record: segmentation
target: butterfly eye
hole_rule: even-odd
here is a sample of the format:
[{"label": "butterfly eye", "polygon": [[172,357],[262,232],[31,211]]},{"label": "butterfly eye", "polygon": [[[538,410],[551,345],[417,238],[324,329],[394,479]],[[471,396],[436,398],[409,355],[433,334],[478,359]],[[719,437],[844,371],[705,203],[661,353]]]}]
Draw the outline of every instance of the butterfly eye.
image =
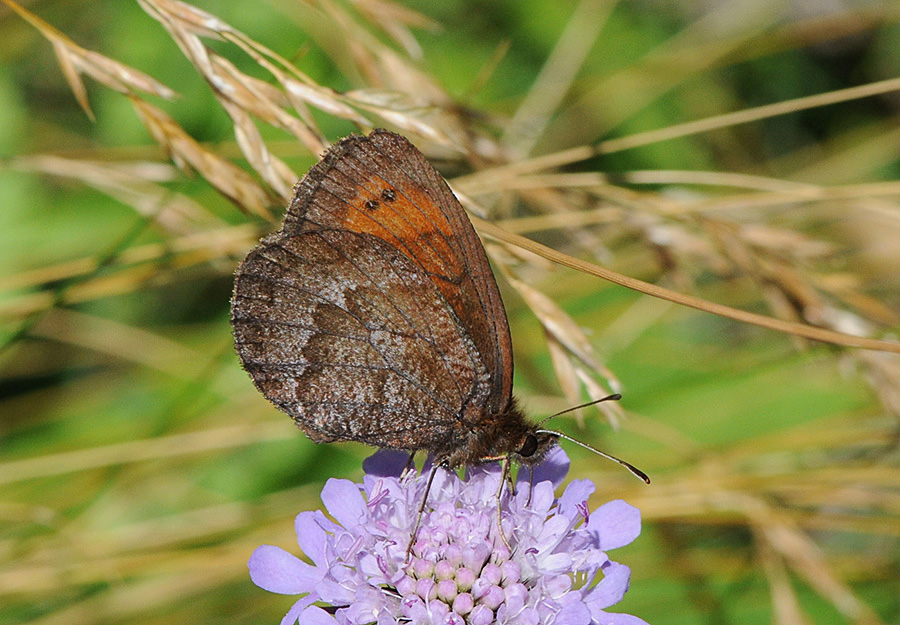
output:
[{"label": "butterfly eye", "polygon": [[528,434],[525,439],[518,453],[521,457],[530,457],[537,451],[538,447],[538,441],[536,437],[532,434]]}]

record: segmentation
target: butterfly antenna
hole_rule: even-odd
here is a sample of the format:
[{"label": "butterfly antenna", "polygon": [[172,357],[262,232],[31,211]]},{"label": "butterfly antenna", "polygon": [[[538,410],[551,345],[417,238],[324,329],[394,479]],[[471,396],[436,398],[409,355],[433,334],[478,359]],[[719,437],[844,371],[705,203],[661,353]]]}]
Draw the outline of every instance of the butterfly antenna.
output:
[{"label": "butterfly antenna", "polygon": [[560,432],[548,430],[536,430],[536,433],[544,433],[564,439],[591,451],[600,456],[617,463],[625,468],[647,484],[651,483],[650,478],[642,471],[626,461],[599,450],[583,442]]},{"label": "butterfly antenna", "polygon": [[599,399],[595,400],[576,406],[568,408],[547,417],[540,421],[537,425],[539,426],[552,419],[565,414],[607,401],[617,401],[621,399],[622,395],[618,393],[615,393]]}]

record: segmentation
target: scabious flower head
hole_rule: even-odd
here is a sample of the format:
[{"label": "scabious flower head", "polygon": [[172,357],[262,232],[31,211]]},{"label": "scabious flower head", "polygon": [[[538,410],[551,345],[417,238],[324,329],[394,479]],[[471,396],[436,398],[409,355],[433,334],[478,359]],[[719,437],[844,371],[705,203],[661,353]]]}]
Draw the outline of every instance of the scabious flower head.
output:
[{"label": "scabious flower head", "polygon": [[261,588],[281,594],[302,595],[282,621],[282,625],[348,625],[410,623],[416,625],[552,625],[639,625],[645,622],[634,616],[604,611],[621,599],[629,586],[630,568],[609,560],[605,551],[630,543],[640,532],[640,511],[620,500],[612,501],[589,513],[586,500],[595,488],[589,480],[574,480],[557,499],[553,492],[568,471],[568,457],[557,447],[529,478],[529,470],[521,471],[514,496],[505,485],[501,501],[502,537],[497,523],[497,495],[502,475],[495,462],[470,469],[465,479],[438,468],[411,551],[407,552],[427,482],[427,472],[401,474],[408,455],[382,450],[363,463],[366,474],[362,485],[331,478],[324,487],[321,498],[332,519],[320,511],[299,513],[295,523],[298,543],[310,564],[275,546],[263,545],[255,550],[249,561],[251,579]]}]

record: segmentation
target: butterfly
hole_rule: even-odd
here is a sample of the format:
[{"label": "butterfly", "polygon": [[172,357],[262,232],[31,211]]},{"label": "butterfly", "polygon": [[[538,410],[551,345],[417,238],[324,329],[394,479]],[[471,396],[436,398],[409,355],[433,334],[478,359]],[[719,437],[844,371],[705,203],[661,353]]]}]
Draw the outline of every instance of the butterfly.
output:
[{"label": "butterfly", "polygon": [[[486,253],[467,215],[445,181],[411,142],[387,130],[376,130],[367,136],[351,135],[334,144],[296,186],[281,228],[264,238],[237,267],[231,315],[237,352],[242,364],[264,396],[285,413],[315,442],[356,441],[382,448],[430,452],[437,464],[451,469],[497,459],[533,466],[564,436],[527,420],[512,394],[513,356],[508,319]],[[648,482],[647,477],[623,461],[593,449],[627,467]]]}]

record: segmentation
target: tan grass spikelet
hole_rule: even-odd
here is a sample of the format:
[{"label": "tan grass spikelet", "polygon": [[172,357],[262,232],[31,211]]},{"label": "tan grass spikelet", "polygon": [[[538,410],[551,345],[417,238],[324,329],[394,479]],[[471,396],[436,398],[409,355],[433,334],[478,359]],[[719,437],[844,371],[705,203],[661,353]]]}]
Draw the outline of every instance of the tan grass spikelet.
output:
[{"label": "tan grass spikelet", "polygon": [[1,0],[20,16],[31,24],[50,42],[67,82],[81,107],[90,118],[94,118],[88,99],[86,89],[82,79],[82,74],[88,75],[104,85],[121,93],[126,94],[138,91],[168,99],[175,98],[175,92],[146,74],[93,51],[87,50],[77,45],[68,37],[23,7],[13,0]]},{"label": "tan grass spikelet", "polygon": [[151,219],[164,230],[179,235],[184,235],[201,231],[221,223],[207,208],[189,197],[166,188],[160,184],[175,179],[177,170],[170,164],[149,161],[117,162],[86,160],[46,154],[14,159],[8,166],[18,171],[38,172],[52,176],[75,180],[100,191],[134,209],[135,213]]},{"label": "tan grass spikelet", "polygon": [[168,151],[175,163],[183,169],[190,165],[225,196],[232,200],[238,207],[250,213],[272,220],[268,207],[272,202],[272,197],[244,171],[227,160],[208,150],[182,129],[170,116],[160,109],[140,99],[131,99],[135,109],[156,141]]},{"label": "tan grass spikelet", "polygon": [[[569,315],[545,294],[510,275],[508,270],[503,272],[507,280],[523,298],[530,309],[540,322],[545,332],[557,380],[563,390],[569,405],[575,405],[583,402],[580,391],[580,384],[584,387],[588,398],[599,398],[622,390],[621,385],[612,371],[601,363],[595,349],[582,330]],[[617,402],[604,402],[596,406],[616,429],[624,412]],[[602,376],[606,382],[608,389],[597,382],[596,376]],[[579,423],[583,411],[578,411]]]}]

